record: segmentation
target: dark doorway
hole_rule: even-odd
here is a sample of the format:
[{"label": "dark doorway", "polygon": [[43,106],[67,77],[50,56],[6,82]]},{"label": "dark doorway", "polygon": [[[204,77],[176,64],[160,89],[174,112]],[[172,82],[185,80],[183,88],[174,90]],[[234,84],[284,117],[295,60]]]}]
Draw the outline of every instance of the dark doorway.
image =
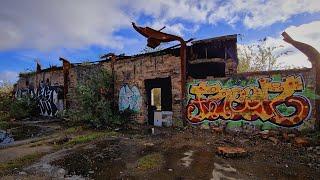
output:
[{"label": "dark doorway", "polygon": [[147,98],[148,119],[148,123],[152,125],[154,124],[153,120],[155,110],[160,111],[172,111],[172,94],[171,77],[166,77],[168,78],[161,78],[151,79],[145,80],[145,86]]}]

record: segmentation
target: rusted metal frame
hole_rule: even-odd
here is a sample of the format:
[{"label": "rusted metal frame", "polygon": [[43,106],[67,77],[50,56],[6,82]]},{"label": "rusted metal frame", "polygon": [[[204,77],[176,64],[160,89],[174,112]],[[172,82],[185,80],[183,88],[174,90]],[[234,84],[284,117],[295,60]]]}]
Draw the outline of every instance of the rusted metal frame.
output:
[{"label": "rusted metal frame", "polygon": [[185,104],[186,84],[186,46],[186,41],[184,41],[181,37],[161,32],[148,27],[143,28],[141,27],[136,26],[135,23],[132,23],[134,29],[142,35],[146,37],[148,40],[148,46],[152,48],[154,48],[158,46],[161,42],[164,42],[179,41],[181,45],[180,50],[180,54],[181,62],[180,67],[181,73],[180,71],[181,79],[181,112],[183,123],[183,125],[187,125],[186,118]]}]

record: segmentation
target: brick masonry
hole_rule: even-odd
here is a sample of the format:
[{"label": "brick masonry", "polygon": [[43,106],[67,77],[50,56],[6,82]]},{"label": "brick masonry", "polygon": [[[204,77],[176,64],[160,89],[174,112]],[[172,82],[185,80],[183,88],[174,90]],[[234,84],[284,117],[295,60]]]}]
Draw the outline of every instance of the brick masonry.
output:
[{"label": "brick masonry", "polygon": [[120,60],[116,61],[114,66],[115,72],[115,97],[117,101],[119,96],[119,91],[122,86],[127,85],[130,87],[136,86],[139,90],[142,98],[141,106],[140,110],[136,116],[136,120],[141,123],[147,121],[147,103],[145,86],[144,81],[148,79],[162,78],[171,77],[172,95],[172,104],[173,118],[175,123],[180,123],[176,121],[181,120],[181,101],[180,96],[181,92],[180,79],[180,57],[173,56],[166,54],[168,55],[154,56],[143,56]]},{"label": "brick masonry", "polygon": [[[197,111],[188,110],[189,102],[194,96],[189,89],[202,83],[210,85],[220,83],[223,89],[245,88],[252,85],[258,88],[258,91],[262,91],[259,85],[259,79],[266,78],[270,78],[274,86],[274,94],[281,93],[279,84],[284,84],[287,79],[301,84],[301,87],[296,87],[296,91],[290,91],[286,89],[281,90],[286,92],[286,98],[295,99],[298,103],[305,99],[307,111],[302,111],[298,118],[285,117],[281,119],[280,116],[272,119],[271,115],[265,112],[259,114],[252,110],[248,110],[253,116],[249,116],[242,113],[236,114],[243,116],[242,119],[234,115],[228,119],[228,115],[217,120],[205,113],[198,119],[188,120],[192,124],[207,123],[228,122],[244,124],[253,124],[256,120],[257,116],[263,116],[262,124],[271,124],[278,127],[306,129],[314,129],[316,122],[315,116],[316,114],[315,102],[316,74],[315,69],[303,69],[261,72],[247,73],[236,73],[237,61],[235,61],[226,53],[221,53],[221,50],[216,51],[218,58],[215,58],[215,54],[210,53],[203,59],[202,49],[199,45],[198,49],[194,48],[187,58],[188,62],[194,61],[196,64],[198,59],[193,57],[202,57],[201,61],[207,61],[207,64],[201,64],[200,70],[210,65],[208,70],[200,73],[208,75],[197,77],[201,79],[195,79],[199,74],[199,69],[192,69],[191,65],[188,74],[186,87],[188,92],[186,99],[181,100],[181,79],[179,49],[176,49],[159,53],[151,53],[132,56],[115,56],[113,61],[109,60],[92,63],[72,64],[69,68],[66,83],[64,79],[63,67],[54,67],[42,70],[38,72],[21,75],[18,81],[15,89],[36,89],[43,85],[61,87],[66,85],[68,93],[64,102],[70,104],[69,108],[76,108],[76,102],[71,98],[76,86],[86,79],[86,75],[90,74],[98,69],[104,69],[113,74],[114,78],[114,96],[115,104],[119,109],[131,108],[137,112],[133,118],[140,123],[144,123],[148,121],[148,102],[145,81],[160,78],[166,78],[170,77],[171,81],[172,102],[173,124],[178,126],[182,124],[182,113],[181,111],[183,104],[187,107],[186,115],[189,116],[191,111],[195,117]],[[209,41],[205,47],[208,46],[224,50],[224,42],[218,40],[218,43]],[[263,102],[273,101],[265,97],[259,101]],[[209,98],[210,93],[202,97],[206,100]],[[237,47],[233,38],[231,45]],[[291,108],[291,115],[295,115],[294,109]],[[288,108],[289,104],[285,107],[281,107],[282,110]],[[221,62],[225,63],[221,67]],[[214,111],[209,108],[208,111]],[[274,108],[274,112],[278,108]],[[219,63],[213,61],[220,61]],[[239,82],[243,84],[236,84]]]}]

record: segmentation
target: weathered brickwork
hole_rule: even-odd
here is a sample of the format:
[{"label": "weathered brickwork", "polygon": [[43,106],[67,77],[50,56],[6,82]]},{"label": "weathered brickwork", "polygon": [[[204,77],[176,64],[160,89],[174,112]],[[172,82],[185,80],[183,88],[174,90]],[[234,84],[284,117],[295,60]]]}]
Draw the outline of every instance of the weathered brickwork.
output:
[{"label": "weathered brickwork", "polygon": [[15,88],[15,97],[20,98],[26,95],[30,95],[32,97],[37,99],[39,111],[41,115],[46,116],[55,116],[64,109],[63,94],[63,89],[64,83],[63,76],[63,72],[61,67],[55,67],[48,70],[41,71],[35,73],[21,74],[19,79]]},{"label": "weathered brickwork", "polygon": [[[78,108],[72,96],[77,86],[87,79],[86,77],[99,69],[104,69],[113,75],[114,86],[113,88],[114,108],[123,111],[127,109],[137,112],[131,118],[140,123],[152,123],[154,110],[173,111],[173,125],[181,125],[185,114],[186,121],[193,125],[208,124],[222,126],[247,128],[252,126],[264,129],[276,128],[305,129],[314,129],[318,123],[316,115],[318,97],[316,93],[316,68],[246,73],[237,73],[237,35],[232,35],[193,42],[187,49],[186,86],[186,97],[182,99],[181,86],[181,61],[179,48],[166,49],[162,51],[131,56],[115,55],[111,53],[104,55],[100,61],[95,62],[70,64],[68,60],[62,59],[64,67],[54,67],[21,76],[16,86],[16,91],[26,93],[35,92],[44,102],[50,104],[54,107],[43,112],[55,116],[56,109],[61,110],[61,106],[53,100],[58,98],[45,99],[38,89],[45,87],[42,92],[61,92],[60,88],[64,89],[64,108]],[[161,106],[152,103],[151,91],[155,88],[161,88]]]},{"label": "weathered brickwork", "polygon": [[115,73],[115,96],[118,101],[119,91],[123,85],[127,85],[131,87],[136,86],[139,90],[142,98],[141,107],[139,111],[136,116],[136,120],[141,123],[147,121],[147,105],[145,85],[145,80],[149,79],[164,78],[171,77],[172,95],[172,102],[173,120],[181,120],[181,102],[180,95],[181,90],[180,81],[181,83],[180,74],[180,57],[169,55],[162,55],[160,56],[142,56],[125,59],[117,60],[114,65]]},{"label": "weathered brickwork", "polygon": [[58,68],[53,68],[52,70],[48,71],[41,71],[41,72],[25,74],[21,74],[19,79],[17,83],[17,89],[26,88],[31,88],[29,87],[36,88],[40,88],[38,87],[42,84],[45,84],[51,86],[63,86],[63,75],[62,68],[60,67]]}]

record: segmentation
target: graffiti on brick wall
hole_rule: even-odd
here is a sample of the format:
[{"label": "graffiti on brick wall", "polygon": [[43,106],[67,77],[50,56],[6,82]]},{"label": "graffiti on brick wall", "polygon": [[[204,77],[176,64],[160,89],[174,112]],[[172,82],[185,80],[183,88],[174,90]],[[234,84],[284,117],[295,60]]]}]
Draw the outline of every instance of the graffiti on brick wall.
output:
[{"label": "graffiti on brick wall", "polygon": [[141,104],[141,95],[138,88],[136,86],[132,86],[131,88],[127,85],[125,85],[120,88],[119,97],[119,110],[122,111],[126,110],[127,109],[132,110],[137,112],[140,110]]},{"label": "graffiti on brick wall", "polygon": [[34,90],[29,88],[26,88],[22,89],[18,89],[15,93],[15,97],[18,98],[24,97],[28,96],[35,97]]},{"label": "graffiti on brick wall", "polygon": [[49,116],[53,116],[57,115],[59,109],[58,108],[59,106],[58,93],[62,91],[59,87],[49,86],[45,86],[37,90],[37,99],[39,104],[38,105],[40,109],[41,115]]},{"label": "graffiti on brick wall", "polygon": [[262,78],[258,79],[252,83],[244,82],[237,85],[229,85],[224,84],[220,81],[214,81],[213,83],[203,82],[196,84],[191,84],[189,87],[189,98],[187,106],[187,119],[192,123],[199,123],[205,120],[210,121],[214,121],[219,119],[236,121],[240,120],[253,121],[259,120],[268,121],[274,124],[286,127],[292,127],[300,124],[305,120],[309,118],[311,111],[311,105],[309,99],[301,93],[304,89],[304,83],[301,76],[287,76],[276,82],[273,78]]},{"label": "graffiti on brick wall", "polygon": [[31,88],[17,90],[16,95],[15,93],[16,98],[20,98],[25,96],[30,95],[31,98],[35,98],[38,104],[40,115],[47,116],[56,116],[59,111],[59,110],[63,110],[63,102],[61,101],[62,97],[62,88],[58,86],[41,86],[40,88],[36,89],[29,89]]}]

